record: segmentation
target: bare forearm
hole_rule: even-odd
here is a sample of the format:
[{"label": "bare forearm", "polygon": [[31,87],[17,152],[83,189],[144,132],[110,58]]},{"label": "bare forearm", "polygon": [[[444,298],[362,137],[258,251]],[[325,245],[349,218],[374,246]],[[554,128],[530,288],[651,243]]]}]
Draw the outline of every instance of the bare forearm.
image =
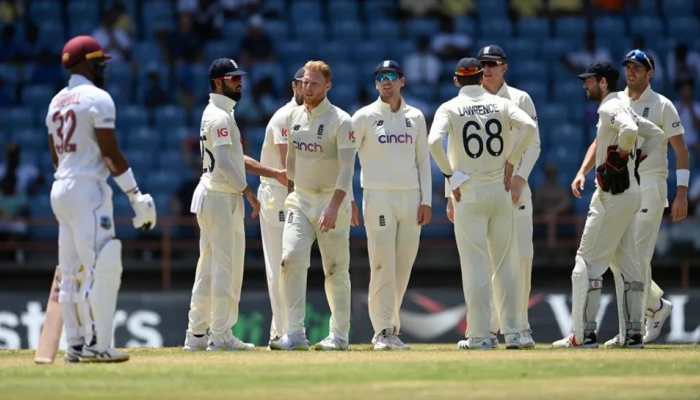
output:
[{"label": "bare forearm", "polygon": [[278,171],[276,169],[268,167],[263,165],[259,162],[251,157],[245,155],[244,158],[245,168],[247,173],[265,177],[270,177],[274,178]]},{"label": "bare forearm", "polygon": [[595,139],[588,148],[583,161],[578,172],[583,175],[587,175],[595,166],[595,155],[597,146],[597,142]]},{"label": "bare forearm", "polygon": [[338,189],[336,189],[329,203],[329,207],[332,207],[338,210],[346,195],[346,192],[342,190]]}]

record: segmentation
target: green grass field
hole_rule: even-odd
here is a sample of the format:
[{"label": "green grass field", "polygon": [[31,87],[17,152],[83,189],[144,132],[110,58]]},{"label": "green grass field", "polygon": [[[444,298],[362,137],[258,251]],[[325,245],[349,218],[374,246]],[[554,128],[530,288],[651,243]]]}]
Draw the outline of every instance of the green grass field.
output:
[{"label": "green grass field", "polygon": [[575,398],[580,399],[639,399],[643,398],[700,399],[700,346],[651,346],[643,350],[552,350],[544,344],[534,350],[475,352],[456,351],[454,345],[417,345],[409,352],[371,352],[368,345],[355,345],[352,352],[336,353],[302,352],[271,352],[261,349],[245,353],[185,353],[179,349],[130,349],[131,361],[121,364],[65,364],[59,359],[54,365],[34,366],[31,351],[0,351],[0,399],[109,399],[113,398],[140,399],[296,399],[420,399],[424,398],[545,399]]}]

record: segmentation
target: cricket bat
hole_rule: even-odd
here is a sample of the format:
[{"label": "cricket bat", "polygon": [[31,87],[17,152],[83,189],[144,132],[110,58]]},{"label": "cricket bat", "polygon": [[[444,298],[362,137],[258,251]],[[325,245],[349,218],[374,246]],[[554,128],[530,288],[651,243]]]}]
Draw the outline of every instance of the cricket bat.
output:
[{"label": "cricket bat", "polygon": [[60,270],[57,266],[52,283],[47,303],[46,312],[37,349],[35,354],[34,361],[37,364],[49,364],[53,363],[58,350],[60,338],[61,338],[63,322],[61,308],[58,300],[60,287]]}]

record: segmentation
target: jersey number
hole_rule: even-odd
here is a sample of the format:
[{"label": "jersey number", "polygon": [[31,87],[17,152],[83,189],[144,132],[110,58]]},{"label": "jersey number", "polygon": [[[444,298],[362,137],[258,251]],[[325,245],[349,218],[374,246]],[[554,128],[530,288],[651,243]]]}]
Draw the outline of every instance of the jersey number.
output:
[{"label": "jersey number", "polygon": [[[63,116],[60,111],[55,112],[52,117],[52,121],[59,124],[57,131],[57,135],[59,142],[55,145],[57,154],[76,152],[76,144],[70,142],[76,128],[76,116],[74,110],[68,110]],[[64,128],[68,128],[66,130],[64,136]]]},{"label": "jersey number", "polygon": [[[463,143],[465,151],[470,158],[478,158],[482,155],[485,146],[488,153],[495,157],[500,155],[503,151],[502,125],[497,119],[490,119],[485,124],[485,130],[488,137],[484,147],[484,141],[479,134],[481,127],[476,121],[468,121],[463,128]],[[475,141],[476,151],[471,151],[471,144]],[[470,128],[475,128],[470,134]]]},{"label": "jersey number", "polygon": [[[213,154],[209,150],[205,148],[204,143],[206,140],[206,136],[202,135],[200,137],[200,151],[202,166],[202,173],[209,173],[213,172],[215,165],[215,160]],[[205,152],[209,159],[209,166],[207,167],[204,166],[204,158]]]}]

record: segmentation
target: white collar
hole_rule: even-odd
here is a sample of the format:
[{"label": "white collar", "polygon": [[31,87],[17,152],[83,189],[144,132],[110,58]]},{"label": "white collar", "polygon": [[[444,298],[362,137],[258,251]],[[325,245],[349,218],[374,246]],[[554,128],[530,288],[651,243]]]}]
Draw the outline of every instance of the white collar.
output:
[{"label": "white collar", "polygon": [[[388,103],[384,102],[381,98],[382,97],[378,97],[375,103],[378,105],[379,110],[383,113],[393,113],[395,112],[391,110],[391,105]],[[403,97],[401,97],[400,102],[399,108],[396,112],[402,111],[405,106],[405,103]]]},{"label": "white collar", "polygon": [[71,74],[68,83],[68,87],[72,88],[81,85],[90,85],[95,86],[93,82],[88,79],[84,76],[79,74]]},{"label": "white collar", "polygon": [[482,86],[478,85],[467,85],[469,86],[464,86],[459,89],[459,95],[464,95],[470,97],[478,97],[486,93],[485,89]]},{"label": "white collar", "polygon": [[210,93],[210,103],[211,103],[227,112],[227,113],[231,113],[236,104],[236,101],[226,96],[220,94],[214,93]]}]

